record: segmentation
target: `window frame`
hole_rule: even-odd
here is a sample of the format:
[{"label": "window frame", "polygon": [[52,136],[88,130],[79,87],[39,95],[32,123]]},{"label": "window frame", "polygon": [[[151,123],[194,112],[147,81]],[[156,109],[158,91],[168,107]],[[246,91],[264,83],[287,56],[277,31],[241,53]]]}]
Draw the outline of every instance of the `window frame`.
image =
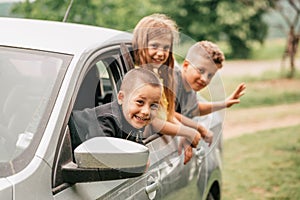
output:
[{"label": "window frame", "polygon": [[[63,182],[61,171],[62,165],[74,160],[73,155],[71,144],[70,129],[68,124],[70,116],[72,111],[80,89],[80,87],[84,80],[87,74],[96,63],[102,60],[106,62],[105,64],[109,66],[107,69],[108,75],[114,79],[110,79],[112,86],[113,95],[117,95],[117,81],[121,80],[126,72],[127,71],[122,62],[121,57],[120,48],[120,44],[113,44],[94,51],[84,64],[78,79],[76,83],[75,90],[73,93],[72,101],[70,103],[67,114],[65,118],[64,126],[61,133],[60,132],[59,142],[56,147],[55,156],[53,164],[52,175],[51,179],[52,183],[52,192],[54,195],[71,186],[67,183]],[[115,67],[112,71],[111,67]]]}]

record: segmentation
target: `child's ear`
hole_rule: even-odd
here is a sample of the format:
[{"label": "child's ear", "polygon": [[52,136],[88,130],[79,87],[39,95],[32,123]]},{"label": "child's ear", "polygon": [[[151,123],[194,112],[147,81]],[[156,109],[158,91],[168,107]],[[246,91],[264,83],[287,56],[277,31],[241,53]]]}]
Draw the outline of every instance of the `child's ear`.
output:
[{"label": "child's ear", "polygon": [[184,60],[182,66],[185,71],[188,67],[189,65],[189,62],[186,60]]},{"label": "child's ear", "polygon": [[118,104],[121,105],[122,105],[122,104],[124,100],[124,92],[123,91],[119,91],[118,95],[117,96]]}]

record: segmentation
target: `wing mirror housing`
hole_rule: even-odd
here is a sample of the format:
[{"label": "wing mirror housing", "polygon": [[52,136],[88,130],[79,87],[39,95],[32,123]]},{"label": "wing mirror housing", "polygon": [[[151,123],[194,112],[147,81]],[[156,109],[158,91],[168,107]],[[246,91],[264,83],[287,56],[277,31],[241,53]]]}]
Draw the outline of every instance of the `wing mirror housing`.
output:
[{"label": "wing mirror housing", "polygon": [[146,146],[130,141],[118,138],[110,137],[96,137],[88,140],[79,145],[74,151],[75,162],[70,162],[62,167],[62,174],[64,181],[68,183],[87,182],[111,180],[130,178],[140,176],[148,169],[149,150]]}]

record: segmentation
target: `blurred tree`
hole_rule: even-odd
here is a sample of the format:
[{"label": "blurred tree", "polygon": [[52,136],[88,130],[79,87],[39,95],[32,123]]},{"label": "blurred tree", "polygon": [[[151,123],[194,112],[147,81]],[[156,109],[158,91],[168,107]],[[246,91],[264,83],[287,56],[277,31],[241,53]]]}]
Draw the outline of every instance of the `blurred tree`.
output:
[{"label": "blurred tree", "polygon": [[300,36],[300,26],[299,22],[300,14],[300,1],[298,0],[276,0],[276,2],[273,7],[275,11],[277,11],[283,18],[285,22],[288,27],[287,40],[285,51],[283,52],[282,61],[282,68],[287,57],[289,57],[290,71],[288,74],[288,78],[293,78],[295,74],[295,57],[297,53]]},{"label": "blurred tree", "polygon": [[[246,58],[250,55],[251,43],[255,41],[262,43],[267,35],[267,25],[262,19],[263,14],[268,10],[271,0],[262,0],[258,1],[246,0],[175,0],[171,1],[167,0],[112,0],[108,1],[88,0],[74,0],[67,22],[72,22],[96,25],[128,31],[132,30],[136,24],[142,17],[155,12],[166,13],[175,20],[178,24],[182,33],[196,40],[210,40],[216,42],[221,41],[225,41],[230,48],[227,54],[227,58]],[[32,1],[26,0],[25,2],[17,3],[12,12],[17,13],[26,18],[48,19],[53,20],[62,21],[70,1],[68,0],[38,0]]]},{"label": "blurred tree", "polygon": [[[177,0],[176,5],[172,4],[175,7],[168,6],[163,10],[173,17],[185,33],[196,40],[211,40],[215,42],[219,41],[223,41],[227,42],[230,49],[227,56],[229,58],[248,58],[250,54],[251,43],[257,41],[261,43],[263,42],[267,35],[267,25],[262,18],[269,8],[271,1],[267,0],[256,1],[246,0]],[[159,0],[167,4],[168,4],[168,0]]]},{"label": "blurred tree", "polygon": [[[152,1],[134,0],[112,0],[108,1],[90,0],[73,0],[73,2],[66,22],[71,22],[84,24],[95,25],[123,30],[132,30],[136,24],[142,17],[151,13],[161,11],[161,6],[152,4]],[[63,21],[64,17],[69,5],[72,0],[34,0],[36,1],[27,0],[23,2],[16,3],[11,12],[15,15],[19,17],[48,20]]]},{"label": "blurred tree", "polygon": [[[12,13],[19,14],[17,15],[26,18],[41,19],[46,20],[63,21],[66,12],[69,4],[72,1],[68,0],[34,0],[36,1],[25,0],[27,1],[16,3],[12,10]],[[80,0],[80,3],[76,3],[74,2],[71,8],[67,21],[78,23],[87,24],[94,24],[96,17],[97,12],[96,7],[93,3],[93,0]]]},{"label": "blurred tree", "polygon": [[151,14],[155,12],[160,12],[162,7],[158,4],[153,4],[152,1],[138,0],[121,0],[99,1],[96,0],[94,1],[98,11],[97,16],[95,23],[96,25],[128,31],[132,31],[135,26],[140,19],[145,16]]}]

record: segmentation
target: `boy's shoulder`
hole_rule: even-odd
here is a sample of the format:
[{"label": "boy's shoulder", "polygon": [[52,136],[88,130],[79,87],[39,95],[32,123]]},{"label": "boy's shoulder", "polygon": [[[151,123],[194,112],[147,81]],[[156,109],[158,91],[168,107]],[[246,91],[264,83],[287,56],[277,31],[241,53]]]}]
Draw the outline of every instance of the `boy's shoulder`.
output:
[{"label": "boy's shoulder", "polygon": [[112,102],[101,105],[98,106],[94,108],[95,110],[95,114],[96,112],[97,117],[101,117],[101,116],[103,117],[108,116],[117,117],[117,119],[120,114],[119,106],[117,102],[118,101],[112,101]]},{"label": "boy's shoulder", "polygon": [[174,71],[181,71],[181,67],[182,68],[180,64],[175,60],[174,61]]},{"label": "boy's shoulder", "polygon": [[178,62],[175,62],[174,65],[174,73],[175,79],[177,79],[181,77],[181,70],[182,68]]}]

